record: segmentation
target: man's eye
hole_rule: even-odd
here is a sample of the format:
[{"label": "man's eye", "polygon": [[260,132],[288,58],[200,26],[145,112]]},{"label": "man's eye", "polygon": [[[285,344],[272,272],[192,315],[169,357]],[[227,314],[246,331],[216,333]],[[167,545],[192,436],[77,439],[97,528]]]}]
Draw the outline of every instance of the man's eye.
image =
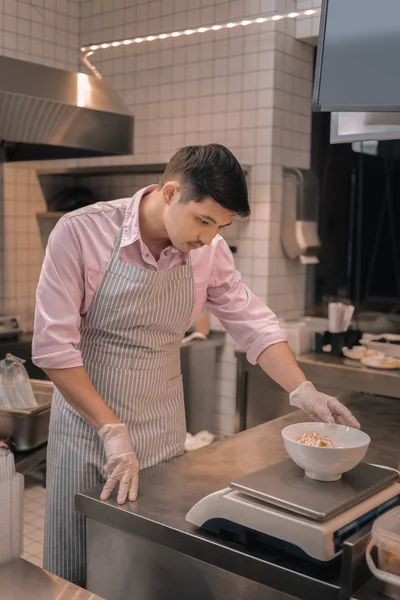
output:
[{"label": "man's eye", "polygon": [[209,224],[208,221],[202,220],[204,219],[199,218],[201,224],[209,225],[207,224]]}]

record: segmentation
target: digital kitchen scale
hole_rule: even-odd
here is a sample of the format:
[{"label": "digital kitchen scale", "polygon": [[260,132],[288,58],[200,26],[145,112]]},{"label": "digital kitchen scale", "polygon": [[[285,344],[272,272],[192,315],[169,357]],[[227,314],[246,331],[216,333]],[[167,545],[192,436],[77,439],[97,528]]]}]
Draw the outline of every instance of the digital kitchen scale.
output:
[{"label": "digital kitchen scale", "polygon": [[289,459],[231,482],[229,487],[210,494],[198,502],[186,516],[187,521],[222,537],[245,543],[255,540],[278,546],[290,552],[324,562],[332,560],[341,554],[343,542],[368,522],[373,521],[379,514],[400,503],[400,484],[397,473],[391,470],[362,463],[336,482],[320,482],[307,478],[302,470]]}]

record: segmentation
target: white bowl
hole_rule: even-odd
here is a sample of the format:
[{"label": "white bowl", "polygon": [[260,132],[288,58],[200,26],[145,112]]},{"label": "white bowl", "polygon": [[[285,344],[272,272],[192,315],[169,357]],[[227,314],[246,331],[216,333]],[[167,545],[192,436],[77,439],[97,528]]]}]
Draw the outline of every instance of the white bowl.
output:
[{"label": "white bowl", "polygon": [[[297,465],[305,470],[305,475],[312,479],[322,481],[335,481],[340,479],[342,475],[355,467],[365,456],[371,440],[369,436],[362,431],[341,425],[334,425],[317,422],[308,422],[291,425],[282,430],[282,434],[286,450],[290,457]],[[315,432],[322,438],[328,436],[336,447],[323,447],[306,445],[296,441],[304,434]]]}]

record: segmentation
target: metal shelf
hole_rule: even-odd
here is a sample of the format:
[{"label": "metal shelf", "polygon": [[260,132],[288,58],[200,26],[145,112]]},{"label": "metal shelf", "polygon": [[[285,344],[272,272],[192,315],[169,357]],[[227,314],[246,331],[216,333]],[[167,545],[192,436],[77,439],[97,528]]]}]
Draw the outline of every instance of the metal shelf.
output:
[{"label": "metal shelf", "polygon": [[[93,166],[65,168],[42,170],[37,171],[37,176],[64,176],[68,175],[89,177],[94,176],[103,176],[128,174],[137,175],[151,173],[163,173],[168,163],[153,163],[155,164],[125,165]],[[242,165],[243,170],[247,176],[250,170],[249,165]]]},{"label": "metal shelf", "polygon": [[94,176],[103,176],[129,174],[134,175],[152,173],[163,173],[167,164],[168,163],[159,163],[155,164],[127,165],[94,166],[65,168],[50,170],[38,170],[37,173],[38,177],[45,176],[64,176],[68,175],[89,177]]}]

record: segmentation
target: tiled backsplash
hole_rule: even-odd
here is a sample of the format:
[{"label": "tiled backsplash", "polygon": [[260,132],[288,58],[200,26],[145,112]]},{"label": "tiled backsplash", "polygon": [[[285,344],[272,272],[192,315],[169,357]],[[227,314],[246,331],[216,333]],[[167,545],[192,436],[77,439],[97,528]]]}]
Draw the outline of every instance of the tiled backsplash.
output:
[{"label": "tiled backsplash", "polygon": [[[283,166],[309,167],[313,49],[295,38],[295,22],[287,20],[274,22],[211,32],[96,52],[92,60],[103,75],[120,94],[135,118],[134,156],[121,159],[97,159],[64,163],[72,166],[123,163],[139,164],[167,162],[175,149],[183,145],[215,141],[229,146],[243,164],[250,165],[249,188],[252,210],[250,219],[238,223],[227,240],[238,245],[237,264],[245,282],[282,317],[298,316],[304,307],[305,270],[301,265],[287,261],[283,255],[280,243],[280,225]],[[80,45],[168,31],[277,10],[295,10],[295,0],[174,0],[108,0],[83,0],[79,3],[68,1],[59,4],[75,5],[67,10],[74,12],[79,5],[80,17],[62,19],[62,27],[69,27],[75,55],[66,50],[57,65],[76,70],[78,61],[77,33],[80,27]],[[26,312],[28,321],[34,306],[34,290],[43,253],[34,212],[44,210],[44,197],[31,164],[6,167],[5,210],[7,214],[7,255],[14,254],[6,266],[6,307]],[[235,400],[235,373],[234,342],[229,340],[223,353],[219,367],[219,404],[216,408],[223,433],[231,433],[234,426]],[[50,45],[58,56],[58,47],[55,42],[46,42],[47,51],[35,56],[23,51],[29,44],[25,36],[16,36],[18,49],[0,45],[1,52],[41,62],[48,60]],[[108,199],[108,189],[99,188],[100,199]],[[122,195],[133,193],[121,180]],[[11,0],[18,8],[26,2]],[[36,20],[36,13],[30,8],[30,16]],[[43,10],[47,13],[46,2],[42,0]]]},{"label": "tiled backsplash", "polygon": [[[297,20],[296,25],[296,39],[316,39],[319,33],[320,15],[318,12],[317,14],[304,17]],[[322,0],[297,0],[297,10],[318,9],[321,7]]]},{"label": "tiled backsplash", "polygon": [[[43,255],[39,230],[36,219],[36,212],[45,210],[44,199],[32,166],[27,163],[19,165],[4,165],[4,185],[0,187],[0,209],[4,214],[4,227],[0,236],[3,259],[0,263],[3,283],[0,296],[0,314],[9,313],[19,313],[24,326],[28,328],[32,327],[36,287]],[[0,0],[0,54],[19,59],[76,71],[79,67],[79,12],[80,4],[78,0],[35,0],[28,2],[21,0]]]},{"label": "tiled backsplash", "polygon": [[80,0],[1,0],[0,5],[0,53],[7,56],[51,66],[74,70],[78,69],[79,57],[79,18]]},{"label": "tiled backsplash", "polygon": [[3,263],[4,267],[3,310],[6,314],[20,314],[23,326],[27,328],[31,327],[33,316],[36,287],[44,254],[40,239],[40,234],[36,219],[36,213],[45,210],[45,205],[35,173],[31,168],[20,166],[16,167],[4,165],[4,203],[3,208],[4,236],[4,250]]}]

